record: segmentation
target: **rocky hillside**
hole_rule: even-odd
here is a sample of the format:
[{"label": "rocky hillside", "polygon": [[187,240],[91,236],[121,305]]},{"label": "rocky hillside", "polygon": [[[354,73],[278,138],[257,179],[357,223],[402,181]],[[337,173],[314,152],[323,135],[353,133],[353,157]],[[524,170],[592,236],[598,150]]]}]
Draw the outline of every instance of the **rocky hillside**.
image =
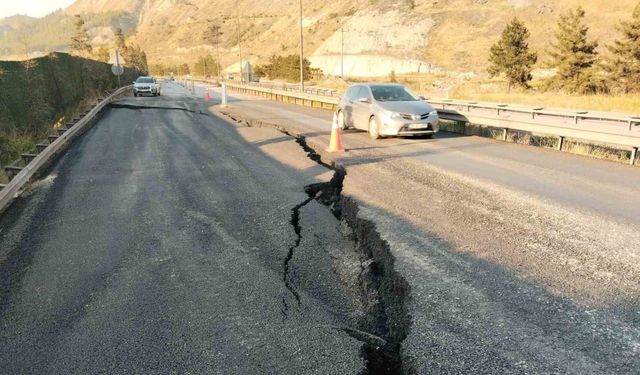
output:
[{"label": "rocky hillside", "polygon": [[[484,70],[489,47],[499,35],[506,22],[513,16],[521,17],[531,29],[532,36],[531,45],[540,51],[544,62],[544,50],[553,36],[558,14],[581,4],[587,11],[586,21],[591,25],[591,33],[604,44],[617,37],[612,25],[629,16],[637,0],[619,0],[607,2],[605,9],[601,0],[427,0],[358,0],[347,2],[333,0],[314,2],[306,0],[303,20],[306,52],[315,66],[328,73],[340,74],[341,52],[344,41],[345,75],[387,75],[392,69],[397,73],[442,70],[461,72]],[[29,23],[30,32],[25,34],[25,27],[9,28],[0,20],[0,55],[16,55],[30,45],[32,50],[64,49],[71,29],[68,19],[74,14],[81,13],[86,15],[95,46],[111,44],[113,26],[124,26],[132,42],[139,44],[149,55],[151,62],[175,63],[194,60],[205,53],[217,54],[216,48],[203,39],[204,31],[211,22],[218,23],[223,33],[220,54],[223,65],[228,66],[239,61],[238,29],[241,37],[243,57],[257,63],[265,61],[270,55],[296,53],[298,48],[298,1],[246,0],[79,0],[66,10]],[[55,33],[39,24],[55,22],[59,30]]]}]

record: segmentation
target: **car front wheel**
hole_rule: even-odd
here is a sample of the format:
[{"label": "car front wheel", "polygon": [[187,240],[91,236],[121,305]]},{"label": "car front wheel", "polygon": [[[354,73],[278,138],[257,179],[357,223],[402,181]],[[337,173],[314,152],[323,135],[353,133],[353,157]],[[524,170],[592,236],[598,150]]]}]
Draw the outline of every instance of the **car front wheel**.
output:
[{"label": "car front wheel", "polygon": [[338,126],[339,126],[341,130],[346,130],[348,127],[345,120],[344,113],[343,111],[339,111],[337,120],[338,122]]},{"label": "car front wheel", "polygon": [[371,117],[369,121],[369,134],[372,139],[376,140],[381,138],[380,133],[378,122],[376,118],[375,117]]}]

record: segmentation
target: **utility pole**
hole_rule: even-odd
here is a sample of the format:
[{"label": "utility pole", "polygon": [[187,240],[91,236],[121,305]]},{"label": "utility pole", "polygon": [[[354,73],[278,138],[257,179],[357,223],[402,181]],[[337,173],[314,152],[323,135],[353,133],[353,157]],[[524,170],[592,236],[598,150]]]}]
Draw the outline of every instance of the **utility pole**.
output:
[{"label": "utility pole", "polygon": [[203,59],[203,79],[206,79],[206,56],[204,56]]},{"label": "utility pole", "polygon": [[[119,54],[119,50],[117,48],[116,50],[115,56],[116,58],[116,64],[118,72],[119,72],[120,66]],[[117,75],[118,83],[118,88],[122,87],[121,84],[120,75]]]},{"label": "utility pole", "polygon": [[343,79],[344,79],[344,35],[345,31],[344,28],[341,28],[341,74],[340,78]]},{"label": "utility pole", "polygon": [[300,20],[300,83],[301,91],[304,92],[304,66],[303,64],[304,60],[303,37],[303,15],[302,0],[299,0]]},{"label": "utility pole", "polygon": [[236,8],[237,12],[237,24],[238,44],[239,48],[240,66],[240,77],[241,83],[244,83],[243,70],[242,48],[241,41],[240,20],[239,10],[239,6]]},{"label": "utility pole", "polygon": [[220,79],[221,75],[221,65],[220,60],[221,62],[220,47],[219,48],[220,41],[220,37],[222,34],[220,30],[220,25],[216,24],[211,20],[206,20],[209,24],[206,35],[205,36],[208,41],[215,44],[216,48],[217,62],[216,60],[217,75]]}]

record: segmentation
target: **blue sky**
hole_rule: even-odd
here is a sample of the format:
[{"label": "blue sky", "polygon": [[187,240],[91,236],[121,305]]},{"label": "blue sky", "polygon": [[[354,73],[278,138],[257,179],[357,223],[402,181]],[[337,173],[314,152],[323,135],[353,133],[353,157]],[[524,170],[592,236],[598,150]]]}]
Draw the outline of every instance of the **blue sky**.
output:
[{"label": "blue sky", "polygon": [[74,2],[76,0],[0,0],[0,18],[3,18],[17,14],[24,14],[35,17],[41,17],[58,9],[66,7]]}]

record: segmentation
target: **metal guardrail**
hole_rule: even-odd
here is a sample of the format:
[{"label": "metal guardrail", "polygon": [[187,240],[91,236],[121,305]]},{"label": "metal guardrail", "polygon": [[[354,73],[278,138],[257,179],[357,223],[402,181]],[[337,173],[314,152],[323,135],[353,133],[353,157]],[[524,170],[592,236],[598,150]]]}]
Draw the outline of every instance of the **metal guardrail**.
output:
[{"label": "metal guardrail", "polygon": [[9,183],[0,190],[0,213],[6,209],[11,202],[30,180],[34,174],[38,172],[42,167],[48,164],[51,158],[55,155],[82,130],[89,124],[98,113],[116,97],[131,89],[132,86],[127,86],[119,89],[103,100],[96,105],[75,124],[54,140],[41,151],[38,154],[34,155],[32,160],[13,177]]},{"label": "metal guardrail", "polygon": [[291,84],[281,84],[265,83],[251,82],[246,84],[248,85],[285,91],[302,92],[307,94],[327,96],[334,97],[339,97],[341,93],[337,90],[324,88],[310,87],[301,90],[300,86]]},{"label": "metal guardrail", "polygon": [[442,110],[449,109],[463,109],[463,111],[470,112],[475,109],[480,109],[489,110],[495,112],[497,116],[510,112],[517,113],[524,113],[530,115],[532,120],[539,116],[545,116],[570,119],[577,125],[582,120],[588,120],[613,123],[624,123],[629,131],[633,130],[633,126],[640,126],[640,117],[609,114],[600,112],[550,110],[540,107],[529,107],[505,104],[487,103],[481,103],[473,101],[466,101],[443,99],[424,99],[434,106],[441,106]]},{"label": "metal guardrail", "polygon": [[335,110],[339,101],[339,97],[314,94],[300,91],[301,90],[284,90],[281,88],[272,88],[259,85],[240,84],[225,82],[226,86],[232,90],[249,93],[256,95],[265,97],[273,100],[302,105],[318,108],[331,110]]},{"label": "metal guardrail", "polygon": [[[640,143],[640,118],[636,117],[619,116],[600,113],[559,111],[502,104],[492,104],[451,100],[425,99],[437,109],[441,119],[467,124],[495,127],[503,129],[503,139],[507,140],[507,133],[512,130],[555,136],[559,138],[558,149],[562,150],[565,138],[577,139],[598,144],[606,144],[626,147],[631,150],[630,164],[634,165]],[[257,84],[240,84],[227,82],[226,84],[230,89],[265,97],[275,100],[321,108],[335,110],[339,101],[339,97],[308,93]]]}]

